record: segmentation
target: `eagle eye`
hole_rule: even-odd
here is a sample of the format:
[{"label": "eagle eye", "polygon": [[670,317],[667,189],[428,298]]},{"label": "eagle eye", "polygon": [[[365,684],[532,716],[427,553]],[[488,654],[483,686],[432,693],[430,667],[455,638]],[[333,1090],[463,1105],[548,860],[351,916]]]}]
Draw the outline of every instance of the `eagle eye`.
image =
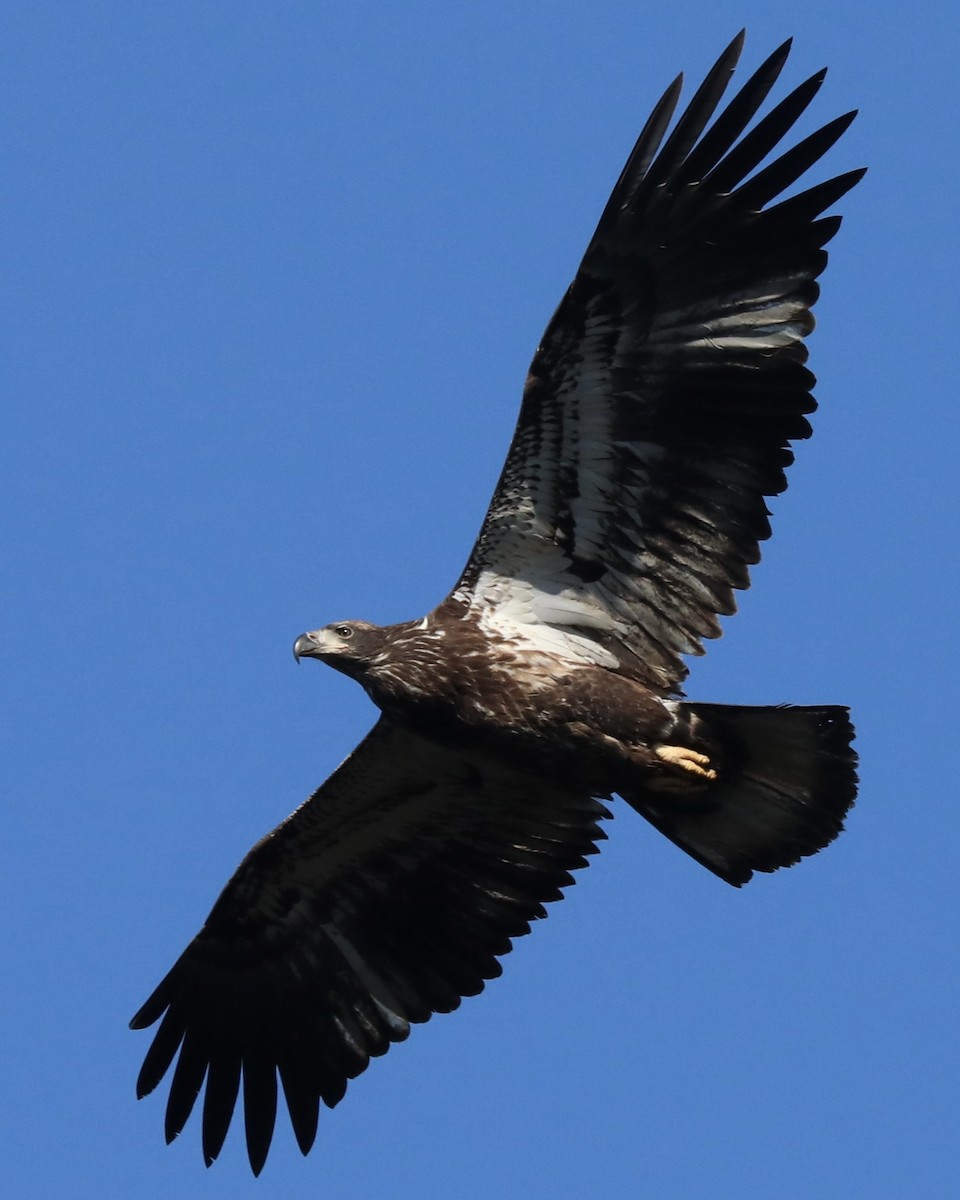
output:
[{"label": "eagle eye", "polygon": [[354,631],[350,625],[342,624],[335,627],[335,634],[342,640],[348,640],[353,637]]}]

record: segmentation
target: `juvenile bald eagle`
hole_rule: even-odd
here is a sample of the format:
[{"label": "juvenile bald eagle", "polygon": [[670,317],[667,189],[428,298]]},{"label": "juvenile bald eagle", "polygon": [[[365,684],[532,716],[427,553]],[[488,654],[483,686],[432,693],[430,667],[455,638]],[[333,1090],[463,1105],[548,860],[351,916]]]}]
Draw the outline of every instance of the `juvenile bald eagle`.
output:
[{"label": "juvenile bald eagle", "polygon": [[862,177],[854,170],[784,199],[782,194],[837,141],[855,114],[836,119],[758,169],[818,93],[824,72],[811,77],[748,129],[785,64],[789,42],[769,57],[707,129],[740,56],[742,35],[725,51],[667,137],[682,82],[678,77],[655,107],[614,189],[581,265],[534,355],[512,444],[478,540],[453,592],[424,619],[384,627],[346,620],[300,636],[294,654],[318,658],[360,682],[382,713],[373,731],[315,794],[250,852],[220,896],[202,929],[131,1022],[136,1029],[161,1022],[138,1079],[140,1097],[153,1090],[176,1059],[166,1112],[167,1141],[179,1135],[205,1082],[201,1139],[207,1165],[221,1150],[242,1083],[248,1156],[255,1173],[264,1165],[275,1122],[279,1078],[302,1152],[314,1143],[320,1102],[335,1106],[350,1079],[432,1013],[452,1010],[502,970],[498,960],[597,849],[606,800],[617,794],[692,857],[733,886],[815,853],[836,837],[857,789],[851,725],[844,708],[761,708],[689,703],[680,698],[684,655],[701,653],[703,638],[715,637],[770,530],[765,498],[783,491],[792,440],[808,437],[814,403],[803,343],[838,217],[821,215]]}]

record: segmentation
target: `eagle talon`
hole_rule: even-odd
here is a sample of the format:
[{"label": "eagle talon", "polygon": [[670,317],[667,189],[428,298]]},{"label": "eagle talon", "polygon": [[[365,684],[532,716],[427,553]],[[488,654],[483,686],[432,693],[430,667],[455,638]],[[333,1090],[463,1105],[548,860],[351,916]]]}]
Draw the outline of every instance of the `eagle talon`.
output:
[{"label": "eagle talon", "polygon": [[717,779],[717,771],[712,767],[708,756],[683,746],[662,744],[654,747],[654,752],[665,765],[679,772],[679,776],[670,776],[657,780],[651,785],[655,789],[668,791],[683,790],[688,786],[712,782]]}]

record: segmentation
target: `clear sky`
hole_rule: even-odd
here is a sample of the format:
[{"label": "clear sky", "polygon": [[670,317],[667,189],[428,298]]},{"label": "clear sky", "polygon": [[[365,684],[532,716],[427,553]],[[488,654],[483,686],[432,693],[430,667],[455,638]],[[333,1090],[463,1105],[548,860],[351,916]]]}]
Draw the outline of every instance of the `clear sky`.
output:
[{"label": "clear sky", "polygon": [[[958,1078],[957,482],[958,29],[953,3],[624,3],[386,3],[8,0],[0,12],[0,193],[3,603],[2,1130],[3,1194],[22,1200],[292,1197],[717,1200],[946,1197],[960,1172]],[[283,1118],[263,1177],[251,1179],[237,1128],[208,1173],[194,1121],[171,1149],[162,1144],[162,1095],[136,1103],[133,1082],[149,1040],[126,1023],[199,925],[241,855],[322,780],[372,723],[375,712],[355,684],[310,662],[296,669],[289,648],[302,630],[348,616],[390,622],[420,615],[443,597],[465,560],[510,439],[525,368],[651,105],[678,69],[694,84],[742,24],[749,70],[790,33],[797,37],[788,83],[830,66],[812,121],[863,110],[825,169],[872,168],[843,208],[811,348],[822,410],[775,511],[775,533],[737,617],[688,680],[691,696],[739,703],[850,703],[859,728],[863,791],[844,838],[816,859],[734,891],[697,866],[628,811],[619,811],[604,851],[482,996],[421,1028],[355,1082],[303,1161]]]}]

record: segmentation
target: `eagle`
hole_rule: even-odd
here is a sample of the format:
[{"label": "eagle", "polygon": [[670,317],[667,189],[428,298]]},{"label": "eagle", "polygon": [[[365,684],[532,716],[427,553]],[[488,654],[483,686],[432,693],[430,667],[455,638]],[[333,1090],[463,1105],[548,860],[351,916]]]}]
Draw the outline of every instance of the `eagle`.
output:
[{"label": "eagle", "polygon": [[735,886],[814,854],[837,837],[857,791],[853,730],[846,707],[743,707],[686,701],[680,687],[704,639],[716,637],[770,532],[766,499],[784,491],[793,441],[808,437],[815,404],[804,342],[838,216],[824,215],[865,173],[857,169],[783,196],[836,143],[856,114],[841,115],[785,150],[781,144],[817,93],[826,72],[817,73],[757,117],[789,54],[788,40],[720,107],[743,47],[743,32],[726,49],[675,123],[682,75],[657,102],[612,192],[579,269],[551,320],[529,368],[515,434],[478,538],[454,590],[424,618],[386,626],[343,619],[297,637],[294,656],[320,660],[358,682],[381,712],[375,727],[317,792],[250,851],[224,889],[202,928],[130,1023],[138,1030],[160,1022],[138,1078],[138,1097],[153,1091],[173,1065],[164,1127],[168,1143],[180,1134],[202,1090],[202,1152],[208,1166],[220,1153],[241,1092],[249,1163],[259,1174],[269,1153],[281,1087],[295,1137],[304,1155],[315,1141],[320,1105],[336,1106],[351,1080],[431,1014],[451,1011],[501,973],[500,960],[596,852],[615,795],[719,879]]}]

